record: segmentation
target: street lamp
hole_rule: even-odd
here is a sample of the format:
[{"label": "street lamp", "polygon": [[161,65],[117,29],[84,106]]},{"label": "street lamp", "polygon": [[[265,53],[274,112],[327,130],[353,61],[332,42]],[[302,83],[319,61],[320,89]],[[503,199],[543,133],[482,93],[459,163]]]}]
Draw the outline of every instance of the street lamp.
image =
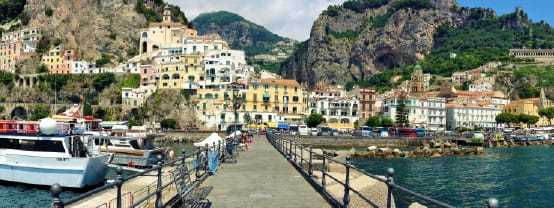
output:
[{"label": "street lamp", "polygon": [[239,96],[241,85],[237,83],[232,83],[231,86],[233,93],[233,102],[234,120],[233,134],[233,139],[235,142],[237,141],[236,136],[237,127],[239,122],[238,113],[238,108],[239,110],[242,104],[242,98],[243,97]]}]

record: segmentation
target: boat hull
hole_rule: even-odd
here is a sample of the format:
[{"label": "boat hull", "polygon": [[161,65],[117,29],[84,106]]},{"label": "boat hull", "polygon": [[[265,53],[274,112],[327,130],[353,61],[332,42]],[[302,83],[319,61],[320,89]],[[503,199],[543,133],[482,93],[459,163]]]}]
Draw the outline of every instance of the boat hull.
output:
[{"label": "boat hull", "polygon": [[76,188],[81,188],[98,185],[104,182],[105,177],[107,170],[107,166],[105,163],[107,156],[99,156],[88,158],[65,158],[43,157],[20,155],[0,154],[0,180],[14,182],[36,185],[42,185],[49,186],[58,183],[63,187]]}]

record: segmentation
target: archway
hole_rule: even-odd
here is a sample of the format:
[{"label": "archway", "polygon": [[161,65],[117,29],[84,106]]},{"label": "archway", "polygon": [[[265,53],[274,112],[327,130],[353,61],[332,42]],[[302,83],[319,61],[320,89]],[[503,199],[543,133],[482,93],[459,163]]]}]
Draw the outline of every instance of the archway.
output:
[{"label": "archway", "polygon": [[17,106],[17,107],[13,109],[10,115],[11,115],[11,119],[20,120],[26,120],[27,118],[27,112],[25,108],[21,106]]}]

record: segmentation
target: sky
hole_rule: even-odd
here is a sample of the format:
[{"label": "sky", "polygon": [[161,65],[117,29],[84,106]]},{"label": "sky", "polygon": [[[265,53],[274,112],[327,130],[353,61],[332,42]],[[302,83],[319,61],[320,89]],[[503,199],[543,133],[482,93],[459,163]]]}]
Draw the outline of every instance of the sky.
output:
[{"label": "sky", "polygon": [[[224,10],[236,13],[253,22],[261,25],[273,32],[279,35],[302,41],[308,38],[313,23],[320,13],[330,5],[335,4],[340,4],[345,0],[168,0],[169,2],[180,6],[182,10],[190,20],[202,13]],[[499,15],[514,11],[516,6],[522,6],[529,15],[530,18],[536,21],[545,20],[554,26],[554,16],[549,12],[554,6],[554,0],[458,0],[458,3],[463,6],[476,7],[486,7],[495,9]]]}]

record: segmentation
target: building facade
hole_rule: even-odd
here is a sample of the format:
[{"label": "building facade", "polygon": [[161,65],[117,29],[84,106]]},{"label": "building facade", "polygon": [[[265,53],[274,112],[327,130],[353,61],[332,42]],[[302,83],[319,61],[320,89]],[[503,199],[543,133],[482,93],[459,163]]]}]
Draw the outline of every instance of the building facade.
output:
[{"label": "building facade", "polygon": [[4,71],[15,72],[15,65],[21,60],[25,58],[30,54],[35,52],[39,41],[42,36],[41,30],[38,28],[25,28],[17,31],[3,33],[0,39],[0,70]]},{"label": "building facade", "polygon": [[473,129],[478,128],[487,129],[491,129],[496,127],[496,116],[501,113],[501,110],[496,108],[491,105],[486,106],[457,104],[452,103],[447,105],[447,130],[455,130],[459,128],[468,128]]},{"label": "building facade", "polygon": [[418,128],[424,128],[437,131],[444,130],[446,127],[446,109],[445,107],[446,103],[444,98],[439,98],[433,97],[427,98],[423,98],[404,96],[394,97],[385,99],[383,105],[383,113],[384,117],[389,118],[395,122],[399,122],[400,116],[405,116],[409,127]]}]

